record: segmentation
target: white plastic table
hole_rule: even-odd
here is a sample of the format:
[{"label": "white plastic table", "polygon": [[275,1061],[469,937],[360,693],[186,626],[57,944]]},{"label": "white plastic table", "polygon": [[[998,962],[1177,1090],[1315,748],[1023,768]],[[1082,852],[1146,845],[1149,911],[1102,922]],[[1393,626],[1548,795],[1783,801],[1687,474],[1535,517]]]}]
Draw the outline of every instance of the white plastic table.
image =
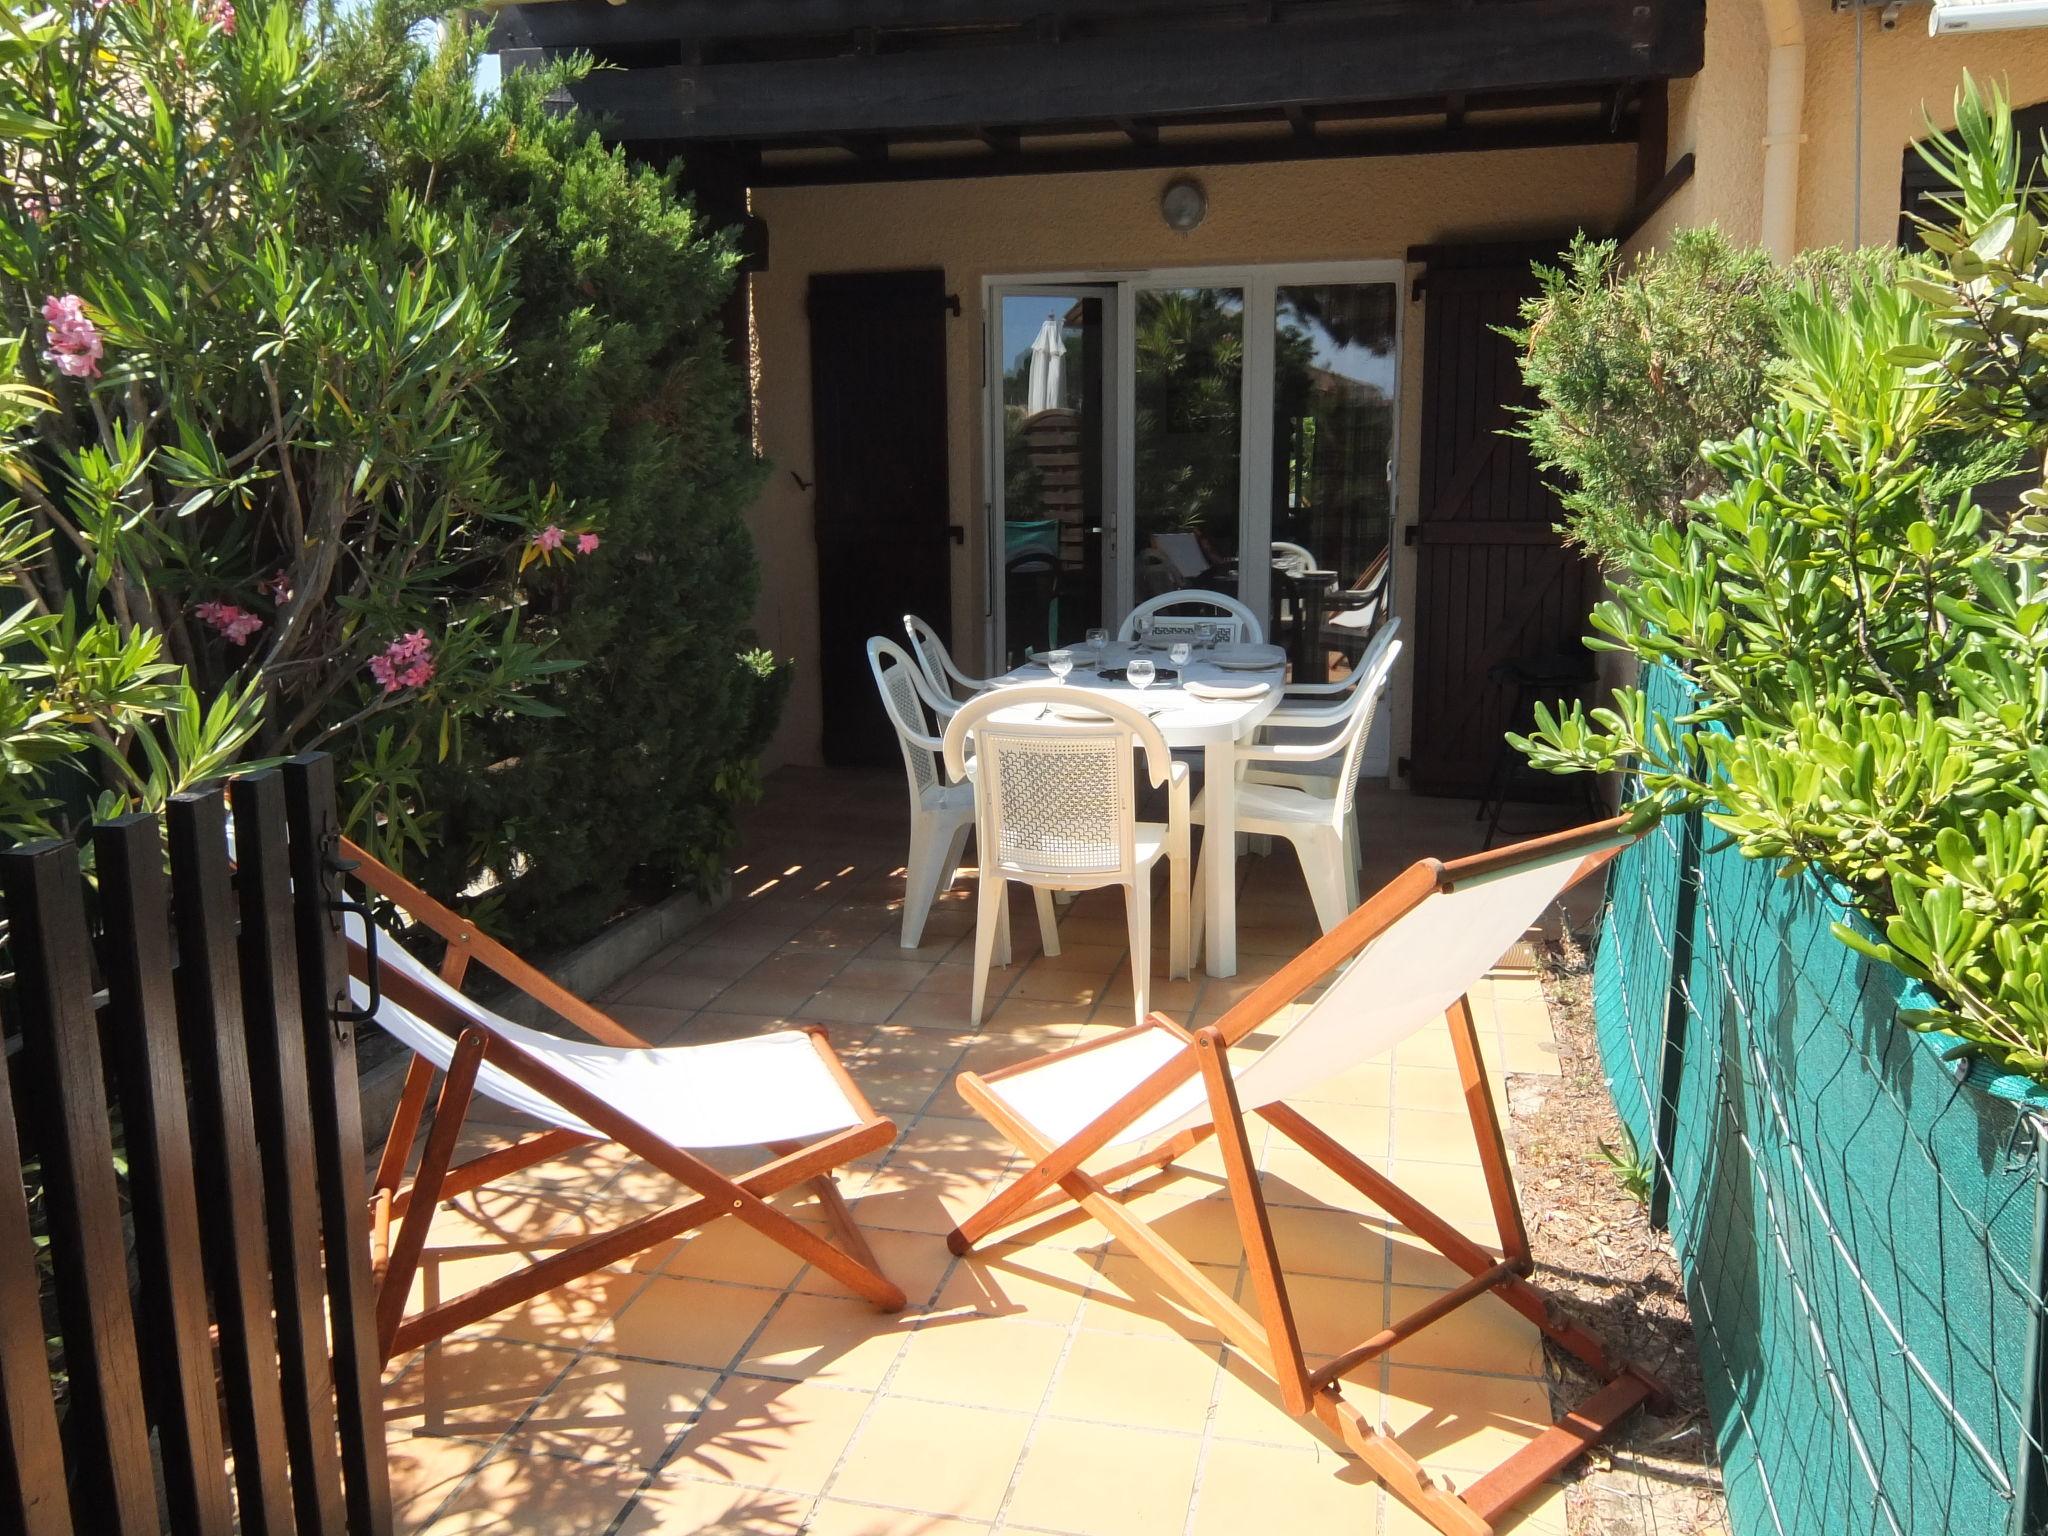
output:
[{"label": "white plastic table", "polygon": [[[1279,646],[1229,647],[1230,655],[1254,653],[1270,660],[1270,667],[1257,671],[1226,669],[1196,656],[1173,685],[1157,684],[1144,690],[1098,676],[1098,669],[1124,666],[1138,651],[1131,644],[1111,643],[1101,658],[1091,663],[1078,660],[1065,685],[1076,689],[1106,692],[1150,714],[1171,749],[1202,749],[1205,774],[1205,968],[1211,976],[1228,977],[1236,973],[1235,874],[1236,830],[1236,744],[1248,738],[1281,701],[1285,676],[1285,653]],[[1180,685],[1188,681],[1226,686],[1266,683],[1265,693],[1254,699],[1209,700],[1190,694]],[[1031,664],[991,681],[996,685],[1051,682],[1046,667]],[[1161,671],[1174,671],[1163,648],[1157,647],[1145,653]]]}]

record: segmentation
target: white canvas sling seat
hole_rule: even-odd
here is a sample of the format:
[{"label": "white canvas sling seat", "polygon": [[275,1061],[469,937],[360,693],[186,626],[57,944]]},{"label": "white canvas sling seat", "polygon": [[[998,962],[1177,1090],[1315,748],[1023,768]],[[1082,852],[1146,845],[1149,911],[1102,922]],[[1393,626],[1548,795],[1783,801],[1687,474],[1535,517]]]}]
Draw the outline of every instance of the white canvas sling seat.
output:
[{"label": "white canvas sling seat", "polygon": [[[724,1217],[741,1221],[887,1312],[904,1306],[904,1293],[883,1274],[832,1178],[834,1168],[892,1144],[896,1127],[870,1107],[817,1026],[695,1046],[652,1047],[344,839],[354,878],[447,943],[447,960],[436,971],[354,911],[345,921],[355,1004],[415,1052],[372,1184],[372,1256],[379,1341],[386,1359]],[[614,1142],[676,1181],[678,1197],[452,1298],[431,1301],[411,1318],[404,1313],[436,1208],[449,1199],[595,1141]],[[513,1023],[461,993],[461,981],[475,961],[581,1030],[588,1040],[568,1039]],[[458,1138],[477,1094],[540,1121],[545,1128],[459,1164],[453,1160]],[[696,1154],[759,1145],[771,1158],[742,1174],[728,1175]],[[827,1232],[799,1220],[769,1200],[801,1186],[819,1201]]]},{"label": "white canvas sling seat", "polygon": [[[450,986],[385,931],[379,931],[378,958],[446,1002],[470,1023],[490,1030],[565,1078],[574,1081],[662,1140],[679,1147],[708,1150],[808,1140],[857,1126],[865,1118],[818,1053],[813,1036],[797,1029],[694,1046],[622,1047],[564,1038],[508,1021]],[[605,1134],[487,1059],[477,1069],[475,1091],[506,1107],[589,1139],[606,1140]],[[378,999],[378,1025],[445,1073],[453,1065],[458,1039],[386,996]],[[347,918],[349,942],[364,944],[364,919],[353,912]],[[371,996],[364,980],[351,978],[351,994],[358,1008],[367,1005]]]},{"label": "white canvas sling seat", "polygon": [[[1606,1434],[1635,1406],[1663,1393],[1654,1379],[1551,1311],[1544,1293],[1527,1279],[1534,1269],[1467,994],[1566,889],[1602,866],[1633,839],[1618,819],[1447,863],[1427,859],[1412,866],[1213,1023],[1192,1031],[1157,1013],[1142,1023],[996,1072],[959,1074],[959,1093],[1033,1164],[954,1230],[948,1244],[960,1254],[1011,1224],[1077,1203],[1274,1381],[1289,1411],[1324,1423],[1398,1495],[1450,1536],[1488,1536],[1514,1503]],[[1344,1376],[1487,1292],[1512,1306],[1604,1383],[1579,1408],[1460,1493],[1436,1478],[1344,1396]],[[1313,1369],[1302,1350],[1245,1120],[1254,1112],[1470,1278]],[[1286,1103],[1433,1026],[1448,1029],[1498,1239],[1498,1251],[1480,1245]],[[1251,1273],[1240,1303],[1119,1199],[1116,1189],[1135,1175],[1154,1175],[1213,1135],[1219,1142],[1226,1186]],[[1275,1023],[1311,986],[1329,985],[1288,1021]],[[1254,1031],[1275,1037],[1255,1053],[1244,1042]]]}]

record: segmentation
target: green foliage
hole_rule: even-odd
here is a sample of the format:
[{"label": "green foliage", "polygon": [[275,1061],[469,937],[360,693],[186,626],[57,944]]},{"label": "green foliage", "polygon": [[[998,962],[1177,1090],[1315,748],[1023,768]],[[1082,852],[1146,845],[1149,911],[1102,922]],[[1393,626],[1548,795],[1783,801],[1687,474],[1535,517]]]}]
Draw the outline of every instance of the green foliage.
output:
[{"label": "green foliage", "polygon": [[[1522,414],[1520,431],[1542,468],[1559,475],[1565,534],[1617,573],[1625,573],[1630,534],[1643,526],[1686,522],[1692,501],[1725,490],[1726,478],[1699,445],[1732,438],[1747,426],[1778,375],[1804,294],[1838,296],[1850,285],[1888,279],[1895,259],[1883,252],[1814,251],[1782,268],[1761,250],[1736,248],[1715,227],[1677,231],[1667,246],[1624,264],[1614,242],[1577,237],[1558,268],[1537,267],[1542,292],[1523,305],[1523,326],[1504,332],[1525,351],[1523,374],[1541,402]],[[1961,448],[1937,432],[1928,446],[1946,461]]]},{"label": "green foliage", "polygon": [[[1541,716],[1538,731],[1515,742],[1538,764],[1561,772],[1639,767],[1644,793],[1630,813],[1643,824],[1680,805],[1697,805],[1749,855],[1822,870],[1844,883],[1881,938],[1840,929],[1840,938],[1928,983],[1941,1003],[1909,1022],[1951,1030],[1999,1062],[2048,1080],[2048,590],[2029,521],[1991,516],[1957,482],[2001,471],[2048,420],[1996,369],[1988,383],[1983,353],[2026,326],[2044,270],[2033,199],[2021,196],[1998,149],[2002,112],[1964,97],[1962,134],[1944,153],[1959,185],[1975,188],[1947,245],[1948,267],[1794,293],[1781,320],[1786,359],[1773,373],[1773,401],[1735,439],[1701,449],[1723,489],[1691,501],[1686,522],[1623,520],[1616,551],[1629,579],[1593,615],[1597,644],[1681,668],[1698,691],[1698,708],[1675,722],[1651,716],[1639,689],[1619,689],[1612,708]],[[1985,260],[2009,261],[2007,278],[1985,275]]]},{"label": "green foliage", "polygon": [[586,63],[511,75],[490,99],[472,85],[481,36],[452,25],[435,46],[408,39],[425,6],[388,3],[370,8],[344,36],[348,73],[374,107],[359,118],[371,151],[404,190],[508,239],[505,363],[487,383],[488,441],[507,480],[574,494],[580,527],[602,527],[602,546],[574,566],[528,570],[521,629],[584,664],[525,693],[524,714],[502,709],[477,728],[477,749],[458,762],[400,761],[401,742],[382,771],[416,773],[442,821],[428,882],[450,897],[495,873],[493,920],[516,938],[559,943],[593,930],[628,904],[715,879],[731,836],[733,808],[754,793],[754,762],[772,730],[787,679],[745,639],[759,577],[743,514],[761,479],[744,430],[744,383],[728,358],[719,312],[734,285],[737,256],[727,232],[709,224],[677,187],[676,173],[631,164],[582,121],[551,108],[545,99]]},{"label": "green foliage", "polygon": [[1646,1207],[1649,1203],[1655,1175],[1655,1163],[1640,1150],[1633,1131],[1624,1124],[1623,1131],[1625,1148],[1618,1148],[1603,1139],[1597,1142],[1599,1152],[1615,1171],[1625,1193]]},{"label": "green foliage", "polygon": [[[0,302],[30,330],[24,365],[57,405],[26,428],[17,487],[34,544],[8,539],[5,572],[39,613],[74,615],[45,634],[85,641],[108,625],[137,676],[168,686],[164,665],[184,667],[195,695],[243,722],[261,701],[260,751],[325,746],[359,762],[370,731],[386,729],[427,757],[461,757],[466,726],[509,708],[562,666],[521,631],[518,562],[532,535],[564,515],[551,493],[521,489],[500,468],[485,388],[507,364],[509,234],[388,175],[358,139],[359,107],[320,36],[290,0],[195,5],[192,0],[124,0],[0,22],[0,118],[15,130],[0,159]],[[424,810],[392,781],[367,786],[351,830],[387,856],[423,842]],[[144,734],[117,754],[129,764],[150,761]]]}]

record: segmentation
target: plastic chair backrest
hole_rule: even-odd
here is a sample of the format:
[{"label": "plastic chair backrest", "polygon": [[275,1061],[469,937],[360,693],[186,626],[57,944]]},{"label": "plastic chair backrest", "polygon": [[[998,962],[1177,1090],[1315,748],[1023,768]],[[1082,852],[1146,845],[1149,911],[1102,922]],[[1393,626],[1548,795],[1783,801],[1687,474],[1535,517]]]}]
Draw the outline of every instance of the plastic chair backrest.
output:
[{"label": "plastic chair backrest", "polygon": [[[1230,594],[1199,589],[1179,589],[1147,599],[1132,609],[1120,627],[1119,638],[1126,641],[1136,638],[1141,622],[1150,618],[1155,636],[1171,635],[1176,638],[1212,637],[1220,643],[1264,643],[1264,626],[1251,608]],[[1180,614],[1181,609],[1210,611]]]},{"label": "plastic chair backrest", "polygon": [[1403,646],[1397,640],[1379,644],[1365,669],[1365,679],[1351,694],[1351,714],[1345,724],[1342,750],[1344,754],[1336,795],[1338,805],[1349,806],[1355,797],[1365,749],[1378,706],[1388,691],[1393,670]]},{"label": "plastic chair backrest", "polygon": [[905,764],[912,800],[920,799],[924,791],[944,783],[939,754],[943,745],[928,727],[927,708],[934,717],[944,713],[927,700],[924,681],[915,661],[902,647],[878,635],[867,642],[867,656],[884,707],[895,730]]},{"label": "plastic chair backrest", "polygon": [[[1172,769],[1171,752],[1157,726],[1140,710],[1094,691],[1058,684],[997,689],[964,704],[947,725],[944,760],[951,775],[964,778],[971,734],[978,842],[990,871],[1017,876],[1113,878],[1134,876],[1137,796],[1136,744],[1151,784],[1163,784]],[[1080,720],[1051,715],[1051,706],[1092,712],[1101,718]]]},{"label": "plastic chair backrest", "polygon": [[953,703],[982,689],[987,684],[964,673],[953,660],[947,647],[932,626],[917,616],[906,613],[903,623],[913,652],[932,692]]}]

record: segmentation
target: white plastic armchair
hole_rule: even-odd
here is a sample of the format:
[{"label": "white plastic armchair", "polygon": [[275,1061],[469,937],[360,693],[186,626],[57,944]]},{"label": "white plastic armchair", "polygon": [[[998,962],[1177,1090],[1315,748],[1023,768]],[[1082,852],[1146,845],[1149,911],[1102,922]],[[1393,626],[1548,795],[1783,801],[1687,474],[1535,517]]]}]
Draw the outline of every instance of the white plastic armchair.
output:
[{"label": "white plastic armchair", "polygon": [[906,614],[903,621],[906,633],[931,694],[937,696],[935,706],[943,717],[949,717],[964,700],[988,689],[991,681],[966,674],[954,661],[945,643],[930,624],[915,615]]},{"label": "white plastic armchair", "polygon": [[911,656],[890,640],[877,635],[867,643],[867,655],[884,708],[896,732],[905,765],[911,823],[900,944],[904,949],[916,949],[936,896],[952,886],[974,818],[973,788],[966,781],[949,782],[943,767],[943,742],[929,727],[930,719],[944,719],[949,711],[932,694]]},{"label": "white plastic armchair", "polygon": [[1264,626],[1252,608],[1230,594],[1202,589],[1183,589],[1163,593],[1138,604],[1125,618],[1118,634],[1121,641],[1137,639],[1142,622],[1149,619],[1153,636],[1160,639],[1200,639],[1218,643],[1264,643]]},{"label": "white plastic armchair", "polygon": [[1262,722],[1270,740],[1283,741],[1291,739],[1291,727],[1327,728],[1343,723],[1356,690],[1363,684],[1401,628],[1401,619],[1393,618],[1374,633],[1362,655],[1345,678],[1328,684],[1292,683],[1286,686],[1282,703]]},{"label": "white plastic armchair", "polygon": [[[1158,727],[1142,711],[1111,697],[1051,684],[1007,688],[965,703],[947,726],[943,749],[949,774],[965,776],[972,737],[976,827],[980,863],[972,1021],[982,1018],[991,963],[999,951],[1007,964],[1007,887],[1011,880],[1033,888],[1043,917],[1051,892],[1119,886],[1125,892],[1136,1020],[1148,1014],[1151,958],[1151,873],[1162,856],[1168,860],[1170,896],[1169,971],[1175,977],[1187,975],[1192,950],[1193,910],[1189,769],[1174,759]],[[1168,819],[1165,825],[1137,820],[1139,762],[1151,786],[1167,786]],[[1090,711],[1090,718],[1072,719],[1051,713],[1054,706]]]},{"label": "white plastic armchair", "polygon": [[[1242,833],[1284,837],[1295,847],[1323,933],[1327,933],[1358,905],[1360,850],[1355,796],[1364,747],[1402,646],[1397,641],[1387,644],[1345,708],[1345,717],[1332,733],[1298,742],[1253,745],[1238,750],[1237,829]],[[1195,823],[1205,822],[1207,789],[1191,808]],[[1327,790],[1313,783],[1323,778]]]}]

